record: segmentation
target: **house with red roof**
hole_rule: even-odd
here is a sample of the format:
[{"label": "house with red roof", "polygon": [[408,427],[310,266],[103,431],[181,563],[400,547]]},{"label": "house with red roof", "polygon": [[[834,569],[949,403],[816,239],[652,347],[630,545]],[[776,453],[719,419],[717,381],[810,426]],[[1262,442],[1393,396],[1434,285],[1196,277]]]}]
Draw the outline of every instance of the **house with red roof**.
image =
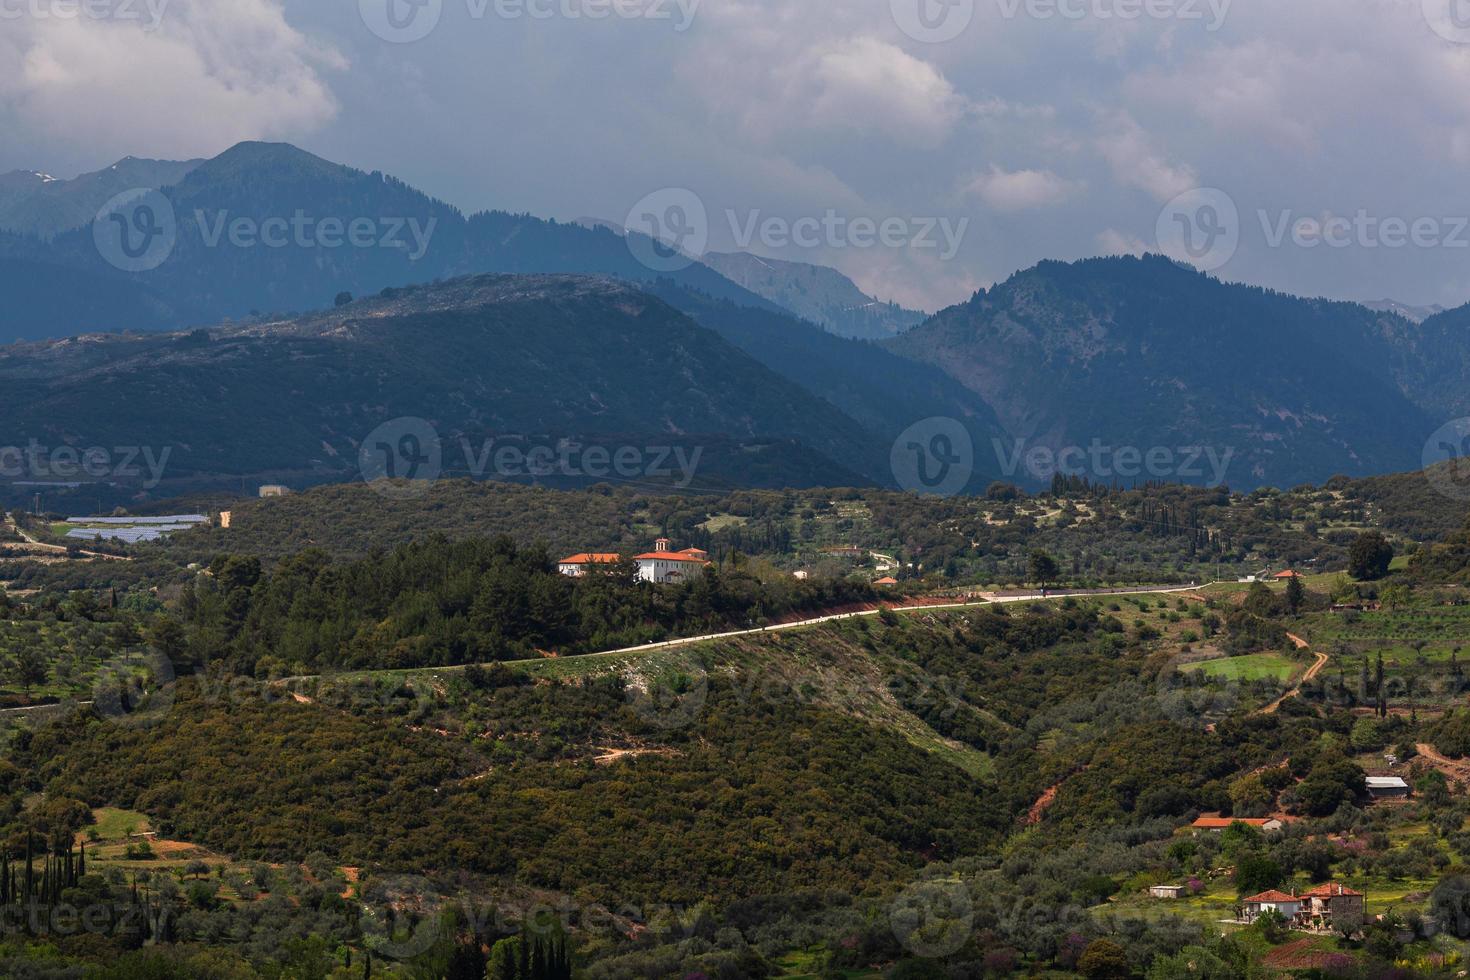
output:
[{"label": "house with red roof", "polygon": [[640,580],[657,584],[678,584],[702,576],[709,564],[707,552],[695,548],[673,551],[671,540],[661,537],[655,543],[655,550],[632,558],[638,568],[638,576]]},{"label": "house with red roof", "polygon": [[1278,890],[1273,889],[1242,899],[1241,918],[1247,922],[1253,922],[1262,915],[1273,911],[1278,913],[1289,923],[1293,922],[1301,911],[1304,899]]},{"label": "house with red roof", "polygon": [[1365,894],[1335,882],[1328,882],[1308,890],[1300,896],[1304,903],[1301,915],[1305,926],[1319,930],[1340,929],[1345,926],[1355,929],[1361,926],[1365,918]]},{"label": "house with red roof", "polygon": [[1249,923],[1273,911],[1279,913],[1292,928],[1312,932],[1336,931],[1350,934],[1360,929],[1365,921],[1365,895],[1340,883],[1328,882],[1296,895],[1273,889],[1242,899],[1238,911],[1240,921]]},{"label": "house with red roof", "polygon": [[581,577],[586,575],[591,568],[598,565],[613,565],[623,560],[621,555],[608,553],[581,553],[561,559],[558,563],[558,569],[561,574],[571,577]]},{"label": "house with red roof", "polygon": [[1189,826],[1197,832],[1206,831],[1217,833],[1221,832],[1233,824],[1239,823],[1268,832],[1281,829],[1283,825],[1281,820],[1273,818],[1224,817],[1217,815],[1206,815],[1198,818]]}]

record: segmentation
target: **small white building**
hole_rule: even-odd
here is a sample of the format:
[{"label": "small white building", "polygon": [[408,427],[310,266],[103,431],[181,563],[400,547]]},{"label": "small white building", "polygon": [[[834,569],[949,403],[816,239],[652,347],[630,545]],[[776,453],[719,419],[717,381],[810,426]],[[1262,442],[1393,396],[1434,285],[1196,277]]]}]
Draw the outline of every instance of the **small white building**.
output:
[{"label": "small white building", "polygon": [[1368,776],[1365,780],[1368,793],[1375,799],[1407,798],[1410,794],[1410,787],[1403,778],[1396,776]]},{"label": "small white building", "polygon": [[1149,887],[1150,894],[1153,898],[1175,900],[1182,898],[1187,890],[1186,886],[1182,885],[1176,885],[1166,884],[1164,885],[1156,885]]},{"label": "small white building", "polygon": [[1295,920],[1303,905],[1303,899],[1277,890],[1271,890],[1245,898],[1242,902],[1243,920],[1252,923],[1262,915],[1272,911],[1277,912],[1289,923]]},{"label": "small white building", "polygon": [[656,540],[655,551],[634,556],[640,580],[656,584],[678,584],[702,576],[709,563],[707,553],[699,549],[691,548],[676,552],[671,550],[673,545],[666,537]]},{"label": "small white building", "polygon": [[558,563],[558,570],[561,574],[571,577],[583,577],[588,573],[589,569],[597,565],[614,565],[622,560],[621,555],[608,553],[582,553],[562,559]]}]

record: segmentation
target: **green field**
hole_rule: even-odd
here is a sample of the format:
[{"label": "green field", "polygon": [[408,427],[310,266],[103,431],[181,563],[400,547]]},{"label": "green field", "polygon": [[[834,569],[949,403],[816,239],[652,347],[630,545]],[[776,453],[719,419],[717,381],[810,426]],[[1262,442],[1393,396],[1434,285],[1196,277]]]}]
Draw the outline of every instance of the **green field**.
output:
[{"label": "green field", "polygon": [[1386,665],[1406,665],[1422,659],[1432,662],[1448,660],[1452,652],[1461,657],[1466,656],[1462,648],[1470,646],[1470,606],[1445,606],[1415,605],[1392,611],[1384,610],[1354,613],[1350,619],[1342,614],[1324,613],[1312,616],[1309,623],[1310,637],[1315,645],[1329,652],[1333,646],[1348,644],[1376,653],[1382,651]]},{"label": "green field", "polygon": [[[1228,875],[1205,882],[1205,889],[1199,895],[1173,900],[1152,898],[1145,890],[1121,895],[1094,910],[1099,913],[1118,913],[1137,918],[1150,919],[1175,916],[1187,919],[1218,932],[1231,932],[1240,926],[1226,920],[1233,919],[1238,901],[1237,891]],[[1365,894],[1367,912],[1371,917],[1394,909],[1401,913],[1424,907],[1436,880],[1401,879],[1395,880],[1379,877],[1344,876],[1332,879]],[[1297,894],[1312,888],[1313,884],[1306,875],[1297,875],[1283,884],[1281,889]]]},{"label": "green field", "polygon": [[1304,669],[1306,664],[1302,661],[1277,652],[1268,652],[1236,657],[1226,657],[1180,666],[1182,671],[1198,672],[1216,678],[1239,681],[1249,681],[1269,679],[1285,682]]},{"label": "green field", "polygon": [[94,831],[98,839],[105,840],[123,840],[131,834],[139,834],[152,830],[147,814],[111,807],[101,807],[93,811],[94,823],[83,832],[90,838]]},{"label": "green field", "polygon": [[11,671],[0,679],[0,705],[9,706],[50,698],[59,699],[84,695],[90,692],[95,678],[103,667],[143,670],[141,645],[118,650],[110,624],[87,621],[65,621],[52,618],[35,619],[0,620],[0,663],[12,663],[21,651],[38,654],[45,668],[45,677],[35,676],[25,683]]}]

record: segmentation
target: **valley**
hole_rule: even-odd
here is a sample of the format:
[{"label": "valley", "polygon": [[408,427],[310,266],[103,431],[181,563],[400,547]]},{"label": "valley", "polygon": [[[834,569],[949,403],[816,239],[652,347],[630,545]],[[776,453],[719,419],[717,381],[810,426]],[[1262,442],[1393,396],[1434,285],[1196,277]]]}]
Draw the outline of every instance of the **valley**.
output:
[{"label": "valley", "polygon": [[0,979],[56,980],[1467,980],[1470,955],[1470,298],[1463,272],[1470,32],[1458,0],[1366,4],[904,0],[864,4],[674,0],[376,0],[324,5],[292,0],[29,0],[0,8]]},{"label": "valley", "polygon": [[[1173,486],[945,500],[879,492],[743,491],[725,498],[538,489],[445,480],[426,497],[388,497],[362,484],[231,504],[233,520],[119,548],[128,563],[80,554],[6,557],[1,578],[30,587],[5,601],[7,629],[49,637],[38,662],[4,654],[10,834],[86,842],[88,894],[139,892],[153,943],[126,958],[244,970],[269,962],[411,976],[509,940],[563,942],[589,977],[655,969],[860,977],[984,959],[1053,970],[1116,945],[1132,961],[1165,962],[1179,947],[1271,965],[1304,955],[1300,933],[1241,921],[1242,896],[1330,881],[1366,894],[1371,921],[1347,940],[1319,934],[1312,949],[1369,964],[1392,940],[1396,959],[1458,956],[1454,932],[1425,933],[1468,843],[1459,651],[1470,595],[1459,581],[1461,534],[1388,539],[1400,557],[1382,579],[1347,575],[1352,545],[1399,511],[1376,483],[1230,495]],[[561,549],[646,550],[650,528],[709,552],[712,569],[683,585],[624,583],[619,565],[575,579],[555,571]],[[1199,814],[1283,818],[1275,832],[1237,823],[1218,836],[1190,829]],[[121,942],[121,925],[98,939],[52,935],[58,956],[81,964],[98,942]],[[1409,799],[1375,800],[1364,776],[1403,775]],[[74,657],[89,636],[107,650],[127,634],[137,646],[109,660]],[[44,541],[51,525],[17,514],[17,528]],[[901,924],[916,901],[930,918],[920,934]],[[896,569],[898,589],[875,590],[878,564]],[[1150,887],[1182,882],[1177,900],[1150,898]],[[1164,528],[1140,516],[1190,511]],[[1128,566],[1093,561],[1133,550]],[[0,944],[14,970],[28,955]],[[1314,564],[1296,581],[1274,570]],[[559,527],[561,548],[535,545]]]}]

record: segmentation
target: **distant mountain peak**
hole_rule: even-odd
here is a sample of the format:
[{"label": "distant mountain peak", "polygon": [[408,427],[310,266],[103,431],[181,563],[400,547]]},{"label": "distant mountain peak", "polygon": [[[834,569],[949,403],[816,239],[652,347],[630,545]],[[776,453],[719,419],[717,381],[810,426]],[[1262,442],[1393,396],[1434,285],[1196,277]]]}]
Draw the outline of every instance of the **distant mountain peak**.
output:
[{"label": "distant mountain peak", "polygon": [[237,144],[201,164],[194,172],[201,176],[219,176],[244,172],[267,172],[277,175],[289,172],[303,176],[326,177],[342,177],[358,173],[354,168],[329,161],[289,143],[246,141]]},{"label": "distant mountain peak", "polygon": [[1431,317],[1446,311],[1446,307],[1436,304],[1420,306],[1404,303],[1390,299],[1366,302],[1360,304],[1371,310],[1378,312],[1396,314],[1414,323],[1422,323]]},{"label": "distant mountain peak", "polygon": [[845,274],[826,266],[758,256],[748,252],[709,253],[701,258],[704,263],[743,287],[838,335],[860,339],[883,339],[899,334],[923,321],[927,314],[883,302],[865,293]]}]

